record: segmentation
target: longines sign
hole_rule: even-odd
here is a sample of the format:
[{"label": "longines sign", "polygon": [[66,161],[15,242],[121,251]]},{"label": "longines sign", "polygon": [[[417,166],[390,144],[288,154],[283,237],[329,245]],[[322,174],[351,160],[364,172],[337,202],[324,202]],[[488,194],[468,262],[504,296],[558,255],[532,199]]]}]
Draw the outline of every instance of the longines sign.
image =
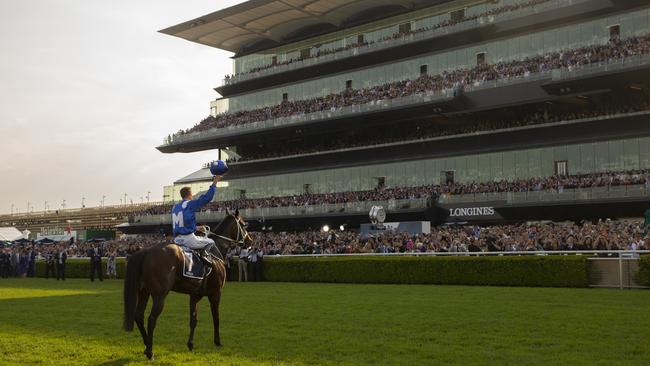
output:
[{"label": "longines sign", "polygon": [[487,216],[494,216],[495,212],[494,207],[488,206],[483,207],[467,207],[451,208],[449,209],[450,217],[466,217]]}]

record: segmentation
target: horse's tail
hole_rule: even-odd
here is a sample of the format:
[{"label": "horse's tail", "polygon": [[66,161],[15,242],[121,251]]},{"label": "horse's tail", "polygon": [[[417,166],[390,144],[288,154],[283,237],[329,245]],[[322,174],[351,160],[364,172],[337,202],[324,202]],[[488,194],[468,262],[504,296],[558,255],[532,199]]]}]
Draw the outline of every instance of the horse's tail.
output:
[{"label": "horse's tail", "polygon": [[138,295],[140,288],[140,277],[142,268],[142,264],[145,257],[145,250],[140,250],[129,257],[126,269],[124,284],[124,318],[123,327],[125,331],[129,332],[133,330],[134,326],[135,315],[138,299]]}]

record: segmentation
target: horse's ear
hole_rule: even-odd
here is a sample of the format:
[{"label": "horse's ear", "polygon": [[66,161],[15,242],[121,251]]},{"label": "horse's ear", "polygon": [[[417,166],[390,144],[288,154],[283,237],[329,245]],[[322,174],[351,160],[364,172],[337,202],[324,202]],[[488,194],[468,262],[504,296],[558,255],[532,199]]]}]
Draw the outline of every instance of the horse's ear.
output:
[{"label": "horse's ear", "polygon": [[236,218],[239,218],[239,211],[237,208],[234,215]]}]

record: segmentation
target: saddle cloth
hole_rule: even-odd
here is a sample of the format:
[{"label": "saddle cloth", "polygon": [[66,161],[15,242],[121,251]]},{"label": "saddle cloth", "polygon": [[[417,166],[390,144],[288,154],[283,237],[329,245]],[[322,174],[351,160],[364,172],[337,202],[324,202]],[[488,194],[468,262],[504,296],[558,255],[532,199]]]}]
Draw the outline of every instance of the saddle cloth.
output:
[{"label": "saddle cloth", "polygon": [[183,262],[183,276],[194,279],[198,279],[202,280],[204,277],[204,267],[205,265],[198,254],[190,249],[189,248],[181,247],[184,259]]}]

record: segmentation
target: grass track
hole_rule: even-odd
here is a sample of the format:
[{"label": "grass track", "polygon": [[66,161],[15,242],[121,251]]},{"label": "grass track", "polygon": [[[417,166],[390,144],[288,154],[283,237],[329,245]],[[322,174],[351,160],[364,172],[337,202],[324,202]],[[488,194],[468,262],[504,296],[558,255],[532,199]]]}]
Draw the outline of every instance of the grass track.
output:
[{"label": "grass track", "polygon": [[207,300],[203,300],[200,305],[194,352],[190,353],[185,346],[188,331],[187,296],[171,294],[157,326],[154,348],[157,360],[152,363],[145,360],[139,334],[121,332],[121,281],[90,282],[86,280],[69,280],[64,283],[52,280],[30,279],[26,280],[0,280],[0,365],[123,365],[127,364],[162,365],[257,365],[261,364],[278,365],[355,365],[359,364],[424,365],[446,364],[557,365],[577,364],[592,365],[650,365],[650,291],[624,291],[614,290],[435,286],[262,283],[227,283],[222,299],[221,316],[223,348],[217,349],[212,345],[212,325]]}]

